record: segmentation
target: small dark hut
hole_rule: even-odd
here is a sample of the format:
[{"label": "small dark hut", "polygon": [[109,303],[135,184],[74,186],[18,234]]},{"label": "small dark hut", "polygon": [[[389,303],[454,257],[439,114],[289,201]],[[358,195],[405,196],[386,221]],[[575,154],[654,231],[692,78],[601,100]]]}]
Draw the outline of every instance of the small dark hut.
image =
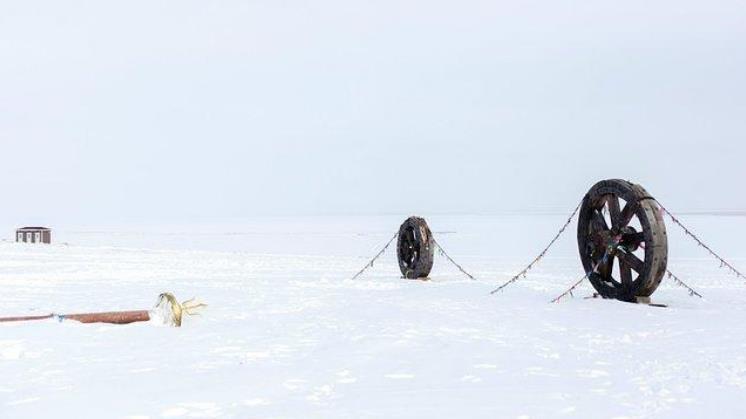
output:
[{"label": "small dark hut", "polygon": [[16,242],[33,243],[42,243],[51,244],[51,229],[44,227],[24,227],[16,230]]}]

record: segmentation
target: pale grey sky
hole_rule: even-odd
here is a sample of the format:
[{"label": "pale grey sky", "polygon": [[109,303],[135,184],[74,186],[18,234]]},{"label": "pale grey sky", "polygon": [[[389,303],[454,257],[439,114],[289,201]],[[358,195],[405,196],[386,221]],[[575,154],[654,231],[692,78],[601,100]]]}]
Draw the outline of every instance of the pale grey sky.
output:
[{"label": "pale grey sky", "polygon": [[594,181],[616,176],[639,182],[669,207],[682,210],[746,209],[746,140],[746,1],[365,1],[145,1],[3,1],[0,10],[0,189],[5,197],[0,212],[3,224],[114,222],[130,219],[239,217],[260,214],[337,214],[475,212],[571,210]]}]

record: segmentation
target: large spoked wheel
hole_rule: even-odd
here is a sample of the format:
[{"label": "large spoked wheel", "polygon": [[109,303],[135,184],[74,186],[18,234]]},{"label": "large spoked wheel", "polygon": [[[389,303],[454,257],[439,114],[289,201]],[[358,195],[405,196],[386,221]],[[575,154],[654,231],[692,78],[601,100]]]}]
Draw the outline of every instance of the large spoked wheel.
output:
[{"label": "large spoked wheel", "polygon": [[419,217],[409,217],[401,226],[399,230],[398,241],[398,258],[400,270],[405,278],[412,279],[424,278],[428,276],[433,266],[434,247],[432,243],[432,234],[425,220]]},{"label": "large spoked wheel", "polygon": [[578,243],[581,261],[591,283],[602,297],[634,302],[637,297],[648,297],[656,290],[666,272],[667,264],[667,237],[664,221],[655,200],[641,186],[622,180],[614,179],[599,182],[593,186],[585,196],[580,210],[578,226]]}]

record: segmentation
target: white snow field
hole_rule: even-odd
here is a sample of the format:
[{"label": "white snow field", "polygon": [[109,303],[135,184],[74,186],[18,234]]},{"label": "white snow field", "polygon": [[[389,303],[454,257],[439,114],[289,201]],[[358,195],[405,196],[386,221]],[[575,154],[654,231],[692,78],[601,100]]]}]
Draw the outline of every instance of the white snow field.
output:
[{"label": "white snow field", "polygon": [[[522,268],[547,244],[567,215],[426,216],[438,240],[452,256],[479,279],[471,282],[438,255],[430,281],[400,280],[393,246],[375,267],[355,282],[349,279],[395,232],[405,216],[269,218],[207,226],[137,227],[58,229],[50,246],[0,243],[0,316],[151,308],[160,292],[171,291],[181,299],[196,297],[210,305],[200,317],[187,317],[181,329],[142,323],[121,326],[45,321],[0,324],[0,418],[121,418],[200,417],[270,418],[734,418],[746,416],[746,283],[727,272],[668,221],[671,270],[703,294],[705,299],[693,298],[666,279],[652,298],[668,309],[581,297],[593,294],[589,283],[559,304],[547,303],[583,274],[576,251],[574,223],[545,260],[525,279],[492,296],[488,292]],[[746,216],[681,215],[681,219],[733,264],[746,271]]]}]

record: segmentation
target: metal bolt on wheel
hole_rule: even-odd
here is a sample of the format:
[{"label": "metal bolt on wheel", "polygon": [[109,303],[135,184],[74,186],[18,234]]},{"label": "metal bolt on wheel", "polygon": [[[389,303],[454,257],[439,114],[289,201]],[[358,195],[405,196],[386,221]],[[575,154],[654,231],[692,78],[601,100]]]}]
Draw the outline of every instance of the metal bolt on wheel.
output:
[{"label": "metal bolt on wheel", "polygon": [[399,230],[397,246],[397,252],[400,270],[405,278],[412,279],[424,278],[428,276],[433,266],[434,248],[432,234],[426,222],[423,218],[413,216],[404,221]]},{"label": "metal bolt on wheel", "polygon": [[602,297],[634,302],[637,297],[648,297],[656,290],[666,272],[667,264],[667,237],[664,221],[655,200],[640,186],[624,180],[613,179],[601,181],[594,185],[584,197],[579,215],[578,228],[578,244],[581,261],[591,283]]}]

